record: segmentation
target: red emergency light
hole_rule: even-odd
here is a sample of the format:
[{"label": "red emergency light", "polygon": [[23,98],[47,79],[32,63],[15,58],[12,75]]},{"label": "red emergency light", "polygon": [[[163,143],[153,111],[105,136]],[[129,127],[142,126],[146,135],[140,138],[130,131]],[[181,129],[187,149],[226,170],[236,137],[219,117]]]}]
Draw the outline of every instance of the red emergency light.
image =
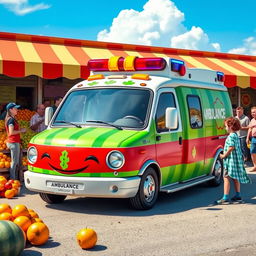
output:
[{"label": "red emergency light", "polygon": [[114,71],[112,72],[119,71],[159,71],[165,69],[166,65],[166,62],[164,58],[141,58],[133,56],[129,56],[125,58],[121,57],[114,56],[109,59],[93,59],[88,61],[88,65],[89,70],[94,71]]},{"label": "red emergency light", "polygon": [[171,59],[170,61],[171,67],[171,71],[176,72],[177,72],[182,76],[184,76],[186,73],[186,69],[184,61],[179,60],[175,59]]}]

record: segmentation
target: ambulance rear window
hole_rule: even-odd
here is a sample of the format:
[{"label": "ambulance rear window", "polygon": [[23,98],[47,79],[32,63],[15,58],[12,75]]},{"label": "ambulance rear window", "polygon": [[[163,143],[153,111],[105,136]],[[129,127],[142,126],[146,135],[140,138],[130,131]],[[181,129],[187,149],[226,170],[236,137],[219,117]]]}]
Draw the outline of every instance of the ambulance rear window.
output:
[{"label": "ambulance rear window", "polygon": [[187,103],[188,105],[190,125],[192,129],[200,128],[203,126],[202,113],[201,105],[199,96],[194,95],[191,95],[187,96]]}]

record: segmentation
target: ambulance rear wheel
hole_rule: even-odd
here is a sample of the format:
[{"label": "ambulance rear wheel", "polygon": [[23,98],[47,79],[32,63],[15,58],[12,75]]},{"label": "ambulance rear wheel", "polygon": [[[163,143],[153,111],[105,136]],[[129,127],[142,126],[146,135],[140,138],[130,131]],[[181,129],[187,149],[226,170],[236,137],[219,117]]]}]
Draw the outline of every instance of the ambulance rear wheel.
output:
[{"label": "ambulance rear wheel", "polygon": [[39,193],[39,194],[41,198],[41,199],[50,204],[56,204],[61,203],[65,200],[66,196],[64,195],[58,195],[43,193]]},{"label": "ambulance rear wheel", "polygon": [[221,183],[223,179],[223,160],[218,156],[217,160],[216,160],[214,165],[212,174],[214,177],[214,179],[209,181],[209,185],[214,186],[219,186]]},{"label": "ambulance rear wheel", "polygon": [[153,168],[152,169],[151,167],[146,170],[141,179],[140,186],[139,184],[139,189],[135,197],[131,198],[130,197],[130,202],[133,208],[140,210],[145,210],[149,209],[153,207],[157,199],[159,191],[159,181],[156,172]]}]

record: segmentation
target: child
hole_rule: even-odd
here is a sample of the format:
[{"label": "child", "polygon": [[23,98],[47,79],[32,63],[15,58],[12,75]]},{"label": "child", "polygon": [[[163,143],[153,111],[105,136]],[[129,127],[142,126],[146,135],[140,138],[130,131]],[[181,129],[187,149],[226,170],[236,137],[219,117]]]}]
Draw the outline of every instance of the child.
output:
[{"label": "child", "polygon": [[234,117],[230,117],[225,120],[225,127],[229,135],[226,140],[224,148],[224,153],[220,155],[220,158],[224,160],[224,176],[223,174],[224,182],[224,193],[223,197],[219,200],[215,201],[216,204],[229,204],[230,181],[231,179],[234,183],[236,193],[234,197],[231,198],[231,201],[236,202],[242,202],[240,190],[240,183],[249,183],[250,181],[245,169],[244,166],[243,156],[241,150],[239,138],[236,132],[241,129],[240,121]]}]

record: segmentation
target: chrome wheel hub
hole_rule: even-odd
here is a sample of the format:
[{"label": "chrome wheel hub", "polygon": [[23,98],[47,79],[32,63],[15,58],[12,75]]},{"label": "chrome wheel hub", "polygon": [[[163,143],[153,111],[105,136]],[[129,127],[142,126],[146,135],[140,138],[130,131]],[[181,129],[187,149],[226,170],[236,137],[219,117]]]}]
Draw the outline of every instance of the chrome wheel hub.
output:
[{"label": "chrome wheel hub", "polygon": [[155,193],[156,186],[154,178],[150,175],[148,175],[145,180],[144,183],[144,193],[145,199],[147,202],[151,202],[153,200]]},{"label": "chrome wheel hub", "polygon": [[214,175],[216,180],[218,180],[222,177],[221,176],[222,169],[221,166],[222,168],[220,160],[217,160],[214,167]]}]

